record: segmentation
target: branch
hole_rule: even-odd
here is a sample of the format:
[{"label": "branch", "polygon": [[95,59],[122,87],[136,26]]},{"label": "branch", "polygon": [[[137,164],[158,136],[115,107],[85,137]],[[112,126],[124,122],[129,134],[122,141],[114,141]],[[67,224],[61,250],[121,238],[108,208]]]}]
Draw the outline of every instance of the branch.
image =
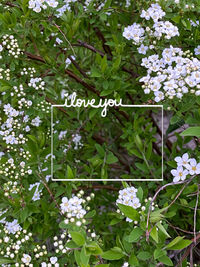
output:
[{"label": "branch", "polygon": [[[196,174],[194,175],[189,179],[186,179],[186,180],[174,183],[174,182],[166,184],[158,189],[152,199],[148,210],[147,220],[146,229],[146,238],[147,242],[149,241],[149,237],[151,230],[152,229],[148,230],[149,224],[150,215],[152,208],[152,204],[156,199],[159,193],[167,187],[173,185],[185,184],[185,182],[187,186],[197,175]],[[181,193],[184,190],[185,186],[181,189]],[[172,205],[169,205],[169,206],[165,208],[167,209]],[[177,198],[176,196],[175,201]],[[178,195],[179,197],[179,194]],[[174,204],[174,201],[173,202]]]}]

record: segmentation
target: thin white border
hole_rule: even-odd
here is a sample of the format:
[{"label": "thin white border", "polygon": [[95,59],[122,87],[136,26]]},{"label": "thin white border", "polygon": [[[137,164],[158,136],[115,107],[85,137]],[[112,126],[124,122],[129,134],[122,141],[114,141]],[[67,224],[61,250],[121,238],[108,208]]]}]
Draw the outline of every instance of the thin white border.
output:
[{"label": "thin white border", "polygon": [[51,180],[54,181],[95,181],[102,181],[100,182],[107,181],[116,181],[114,182],[123,181],[132,181],[136,182],[147,181],[145,182],[151,181],[155,181],[153,182],[159,181],[163,181],[164,172],[163,167],[164,169],[163,162],[163,132],[164,128],[163,115],[163,105],[129,105],[123,104],[120,106],[125,107],[151,107],[156,108],[154,107],[161,108],[162,117],[161,121],[162,127],[161,126],[162,130],[161,139],[162,139],[161,143],[162,165],[162,179],[75,179],[53,179],[53,108],[56,107],[66,107],[65,104],[61,104],[63,105],[51,105]]}]

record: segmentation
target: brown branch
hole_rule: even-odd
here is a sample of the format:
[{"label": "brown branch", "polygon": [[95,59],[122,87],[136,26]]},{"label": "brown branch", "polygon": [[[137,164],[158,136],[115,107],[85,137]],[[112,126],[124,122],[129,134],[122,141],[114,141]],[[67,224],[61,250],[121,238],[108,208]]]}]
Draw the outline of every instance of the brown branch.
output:
[{"label": "brown branch", "polygon": [[[65,72],[66,74],[80,84],[86,88],[90,91],[94,93],[98,96],[102,98],[102,99],[106,99],[106,97],[102,96],[100,96],[100,92],[92,85],[89,84],[84,81],[70,70],[66,69]],[[45,63],[45,61],[42,57],[35,55],[32,54],[28,52],[24,52],[27,56],[29,58],[33,60],[35,60],[39,61],[43,63]],[[127,120],[129,120],[129,117],[127,113],[121,110],[119,110],[119,107],[115,106],[113,108]],[[121,121],[117,115],[115,113],[115,116],[119,121],[122,125]]]},{"label": "brown branch", "polygon": [[[89,44],[87,44],[87,43],[80,40],[76,40],[78,41],[78,44],[72,44],[72,46],[81,46],[86,48],[90,50],[95,53],[97,53],[103,57],[106,55],[106,53],[102,52],[102,51],[95,48]],[[134,78],[139,77],[139,75],[131,70],[130,70],[123,66],[122,69],[123,71],[128,73],[131,74],[132,77]],[[112,56],[109,54],[108,53],[107,55],[107,59],[111,61],[112,60]],[[133,65],[135,65],[134,63]]]},{"label": "brown branch", "polygon": [[88,79],[89,78],[85,71],[83,71],[77,62],[70,56],[67,57],[71,60],[71,61],[73,64],[84,77]]},{"label": "brown branch", "polygon": [[51,198],[55,204],[58,209],[60,214],[63,216],[63,214],[60,209],[60,208],[52,192],[46,183],[44,178],[37,172],[36,172],[40,179],[43,184],[47,190]]},{"label": "brown branch", "polygon": [[102,41],[102,45],[104,50],[106,54],[110,55],[112,58],[112,53],[110,48],[107,44],[106,46],[106,41],[103,34],[102,33],[98,27],[94,27],[94,29],[98,38]]}]

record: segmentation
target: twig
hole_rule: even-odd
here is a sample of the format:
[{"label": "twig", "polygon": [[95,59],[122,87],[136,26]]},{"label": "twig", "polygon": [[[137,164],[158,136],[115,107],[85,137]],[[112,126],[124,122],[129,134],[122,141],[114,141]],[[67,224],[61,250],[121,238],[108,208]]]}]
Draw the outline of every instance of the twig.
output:
[{"label": "twig", "polygon": [[51,198],[55,204],[58,209],[60,214],[63,216],[63,213],[62,213],[58,204],[52,192],[46,183],[43,177],[37,172],[36,172],[39,177],[41,181],[44,185],[48,192]]},{"label": "twig", "polygon": [[197,240],[199,244],[200,240],[200,235],[199,233],[196,237],[196,245],[194,243],[194,239],[192,239],[192,244],[189,246],[187,248],[185,252],[175,267],[182,266],[182,261],[183,263],[184,259],[186,259],[190,253],[192,247],[193,248],[197,245]]},{"label": "twig", "polygon": [[[149,241],[149,237],[151,230],[152,229],[148,230],[149,224],[150,215],[152,208],[152,203],[153,203],[160,192],[161,191],[165,189],[165,188],[169,186],[174,185],[185,184],[183,183],[189,184],[193,179],[194,178],[196,177],[196,174],[194,175],[189,179],[183,180],[185,181],[181,181],[174,183],[174,182],[166,184],[158,189],[152,199],[148,210],[147,220],[146,229],[146,238],[147,242]],[[165,208],[168,209],[168,207]]]},{"label": "twig", "polygon": [[[86,48],[90,50],[95,53],[97,53],[103,57],[106,55],[107,55],[107,60],[111,60],[110,61],[112,60],[112,56],[109,54],[107,54],[103,52],[102,51],[95,48],[91,45],[86,43],[87,42],[80,41],[82,40],[77,40],[78,42],[78,44],[72,44],[72,46],[81,46]],[[128,73],[132,75],[131,76],[135,78],[138,77],[139,77],[139,75],[131,70],[127,69],[124,65],[122,68],[123,71]],[[133,65],[135,65],[134,62]]]},{"label": "twig", "polygon": [[193,248],[191,246],[190,251],[190,267],[191,267],[195,266],[193,264]]},{"label": "twig", "polygon": [[52,24],[60,31],[64,38],[66,40],[70,47],[74,55],[75,56],[76,56],[75,52],[71,44],[67,38],[66,37],[64,33],[60,28],[61,27],[56,24],[56,23]]},{"label": "twig", "polygon": [[194,243],[196,246],[196,218],[198,205],[199,197],[199,188],[198,186],[198,191],[196,201],[194,213],[194,232],[193,230],[194,234]]}]

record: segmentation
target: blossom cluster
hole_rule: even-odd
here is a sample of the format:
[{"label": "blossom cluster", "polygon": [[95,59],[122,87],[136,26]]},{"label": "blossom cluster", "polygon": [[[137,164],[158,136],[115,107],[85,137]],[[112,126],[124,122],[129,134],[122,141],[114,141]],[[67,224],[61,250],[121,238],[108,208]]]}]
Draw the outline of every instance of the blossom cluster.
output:
[{"label": "blossom cluster", "polygon": [[36,12],[37,13],[41,12],[42,9],[47,9],[48,5],[49,6],[54,8],[58,6],[58,1],[54,0],[29,0],[29,8]]},{"label": "blossom cluster", "polygon": [[86,203],[90,201],[94,196],[93,192],[90,196],[85,197],[87,198],[86,199],[82,198],[84,191],[82,190],[75,196],[74,194],[69,200],[67,197],[63,197],[62,199],[62,203],[60,205],[61,210],[63,214],[65,214],[68,219],[64,219],[66,220],[64,221],[67,225],[70,221],[72,223],[76,223],[77,226],[80,226],[87,221],[84,219],[84,215],[90,210],[90,207],[85,205],[87,204]]},{"label": "blossom cluster", "polygon": [[[138,52],[142,54],[146,54],[147,49],[153,49],[154,47],[153,43],[156,43],[156,39],[159,40],[163,37],[167,39],[170,39],[175,36],[178,36],[179,34],[178,28],[168,21],[163,21],[159,19],[162,19],[164,15],[165,17],[165,13],[162,9],[159,4],[155,3],[157,4],[153,4],[146,10],[142,10],[140,17],[143,18],[148,21],[149,20],[153,20],[153,24],[151,28],[149,27],[143,27],[138,23],[135,22],[130,26],[124,28],[123,36],[127,39],[132,41],[134,45],[140,45],[139,49],[138,47]],[[144,44],[149,44],[149,40],[155,39],[150,45],[149,47]]]},{"label": "blossom cluster", "polygon": [[[0,255],[6,258],[14,259],[16,263],[15,266],[20,266],[17,259],[19,258],[19,256],[20,252],[24,250],[24,247],[25,243],[29,242],[33,242],[32,238],[32,234],[30,231],[28,234],[27,230],[23,230],[21,226],[19,225],[17,220],[15,218],[15,220],[11,222],[5,221],[3,222],[4,226],[1,225],[0,236]],[[24,256],[22,256],[20,264],[21,263],[27,263],[27,262],[29,258],[27,254],[24,254]],[[32,266],[34,265],[30,265],[28,266]],[[27,259],[24,258],[28,257],[27,258]],[[29,262],[30,264],[30,259]]]},{"label": "blossom cluster", "polygon": [[[58,258],[50,253],[50,257],[46,245],[40,245],[34,242],[32,233],[26,230],[21,227],[16,219],[11,222],[7,221],[5,216],[0,222],[1,223],[0,228],[0,256],[8,259],[12,259],[15,264],[13,266],[19,267],[20,266],[28,266],[33,267],[36,262],[40,261],[40,266],[44,267],[53,266],[59,267]],[[70,241],[71,236],[66,234],[68,233],[65,231],[59,236],[54,236],[53,241],[53,247],[55,250],[55,256],[59,253],[66,253],[68,249],[66,241]],[[0,211],[1,217],[7,211]],[[10,266],[9,264],[4,266]],[[29,248],[27,252],[27,248]]]},{"label": "blossom cluster", "polygon": [[[0,47],[0,54],[4,49],[8,51],[8,55],[15,57],[13,58],[18,58],[21,53],[22,53],[19,47],[18,41],[15,39],[13,35],[12,35],[7,34],[3,35],[2,39],[3,39],[1,44]],[[2,57],[1,55],[0,60]]]},{"label": "blossom cluster", "polygon": [[[118,199],[116,200],[116,204],[120,203],[121,204],[132,207],[132,208],[136,209],[142,206],[141,205],[139,198],[136,196],[137,190],[136,188],[132,186],[133,187],[128,187],[124,189],[119,191]],[[126,221],[132,222],[132,220],[128,218],[126,218]]]},{"label": "blossom cluster", "polygon": [[155,101],[158,102],[162,100],[166,97],[170,99],[176,97],[180,99],[187,93],[192,93],[196,95],[200,95],[200,61],[196,58],[192,57],[189,51],[183,52],[182,48],[175,48],[171,45],[170,48],[165,48],[162,53],[162,57],[161,58],[156,54],[143,58],[141,65],[147,69],[147,76],[142,77],[139,81],[144,83],[143,87],[144,89],[144,93],[147,94],[153,92]]},{"label": "blossom cluster", "polygon": [[[3,105],[0,100],[0,108],[3,116],[0,119],[0,136],[5,146],[4,151],[0,151],[0,175],[5,181],[2,186],[4,192],[4,196],[9,197],[13,194],[17,194],[25,189],[22,182],[22,178],[32,174],[32,167],[29,166],[29,161],[31,157],[31,154],[27,146],[28,139],[27,135],[35,128],[41,125],[42,121],[38,111],[39,107],[43,112],[42,117],[44,112],[49,113],[50,111],[50,104],[44,100],[44,96],[40,96],[41,92],[45,90],[45,83],[42,78],[36,76],[36,71],[34,67],[27,67],[23,66],[18,72],[17,80],[12,78],[12,84],[8,84],[5,91],[1,93],[5,96],[5,102]],[[12,57],[17,58],[21,51],[16,40],[13,35],[6,34],[2,38],[2,42],[0,46],[0,53],[3,57],[8,55]],[[8,63],[5,70],[0,69],[0,79],[10,80],[10,74],[11,70]],[[36,184],[31,184],[29,188],[36,186],[36,189],[33,197],[33,201],[39,199],[41,193]],[[47,128],[47,138],[50,134],[49,130]],[[30,107],[33,111],[29,111]],[[36,105],[37,101],[40,103]]]},{"label": "blossom cluster", "polygon": [[197,163],[196,159],[194,158],[189,158],[189,157],[188,153],[186,153],[182,155],[182,157],[179,156],[175,158],[175,160],[177,164],[177,169],[175,169],[171,170],[172,175],[174,176],[173,181],[174,182],[182,181],[186,179],[187,175],[191,175],[200,174],[200,163]]}]

